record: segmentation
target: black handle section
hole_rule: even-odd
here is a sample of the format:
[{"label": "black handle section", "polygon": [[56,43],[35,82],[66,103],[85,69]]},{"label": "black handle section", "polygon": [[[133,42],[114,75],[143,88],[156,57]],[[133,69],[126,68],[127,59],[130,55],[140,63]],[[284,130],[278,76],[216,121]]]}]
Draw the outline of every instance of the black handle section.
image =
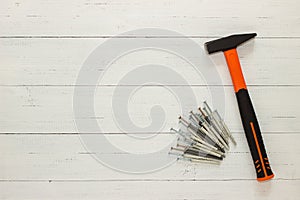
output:
[{"label": "black handle section", "polygon": [[257,175],[257,180],[262,181],[270,179],[274,177],[274,175],[271,169],[269,162],[264,145],[263,140],[259,126],[251,100],[248,91],[245,89],[240,89],[236,94],[237,99],[241,117],[244,129],[255,167]]}]

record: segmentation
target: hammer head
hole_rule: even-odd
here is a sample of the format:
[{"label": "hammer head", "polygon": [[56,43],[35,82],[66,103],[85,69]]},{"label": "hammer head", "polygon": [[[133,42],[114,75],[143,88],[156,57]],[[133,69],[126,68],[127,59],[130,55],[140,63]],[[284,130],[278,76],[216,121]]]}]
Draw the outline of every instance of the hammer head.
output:
[{"label": "hammer head", "polygon": [[236,47],[250,39],[254,38],[257,34],[255,33],[252,33],[248,34],[241,34],[233,35],[226,37],[221,38],[216,40],[210,41],[205,43],[205,47],[206,47],[208,53],[210,54],[221,51],[225,51],[236,48]]}]

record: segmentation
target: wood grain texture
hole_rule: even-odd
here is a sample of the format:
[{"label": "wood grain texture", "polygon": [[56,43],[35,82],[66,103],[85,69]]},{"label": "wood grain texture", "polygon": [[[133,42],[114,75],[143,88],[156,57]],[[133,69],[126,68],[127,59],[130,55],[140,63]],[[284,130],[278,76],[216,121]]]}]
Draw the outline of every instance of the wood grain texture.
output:
[{"label": "wood grain texture", "polygon": [[86,36],[108,36],[118,34],[122,32],[138,28],[153,27],[171,29],[182,33],[188,36],[204,36],[208,37],[225,35],[229,32],[242,32],[257,31],[261,37],[299,37],[299,5],[297,0],[291,0],[287,1],[281,0],[268,0],[263,2],[231,0],[226,1],[226,5],[222,0],[207,1],[209,0],[192,0],[186,1],[160,0],[150,1],[142,0],[125,1],[119,0],[92,0],[44,1],[41,3],[36,0],[26,1],[22,0],[17,2],[5,2],[1,7],[0,13],[1,13],[0,23],[6,29],[1,29],[0,34],[3,36],[43,36],[75,36],[79,37]]},{"label": "wood grain texture", "polygon": [[[74,87],[59,87],[61,86],[47,87],[22,86],[20,87],[0,87],[1,94],[6,98],[1,100],[2,103],[0,121],[1,119],[1,133],[77,133],[73,108],[73,97]],[[186,108],[183,114],[179,103],[172,93],[162,86],[154,86],[144,87],[134,94],[131,99],[125,99],[120,95],[114,93],[115,86],[104,86],[98,88],[95,94],[95,116],[78,116],[81,120],[86,120],[87,123],[96,117],[99,124],[102,128],[103,132],[110,133],[108,132],[117,133],[123,131],[117,126],[113,116],[112,99],[115,98],[120,101],[128,101],[128,110],[131,120],[141,127],[146,126],[151,122],[150,110],[153,106],[158,105],[165,111],[165,124],[162,131],[169,131],[169,127],[177,127],[178,120],[177,118],[179,114],[187,115],[190,110],[194,110],[205,100],[211,101],[211,97],[210,90],[204,86],[193,86],[191,87],[199,103],[195,105],[193,101],[185,102]],[[300,92],[300,87],[296,86],[289,87],[281,86],[276,87],[249,87],[250,92],[260,121],[261,127],[263,132],[299,132],[300,108],[299,110],[298,95]],[[221,100],[214,106],[220,110],[217,106],[225,105],[225,119],[229,127],[233,131],[242,131],[235,95],[231,86],[227,86],[223,88],[226,95],[225,100]],[[170,91],[176,88],[184,91],[189,86],[169,86]],[[133,92],[136,86],[123,86]],[[285,96],[285,102],[284,109],[282,109],[282,97]]]},{"label": "wood grain texture", "polygon": [[[139,199],[143,198],[150,199],[167,199],[171,200],[178,199],[228,199],[235,198],[255,200],[258,199],[284,199],[291,200],[295,199],[295,196],[299,196],[299,180],[295,181],[281,180],[275,180],[258,185],[255,180],[248,181],[244,180],[236,181],[171,181],[141,181],[96,182],[90,181],[92,182],[50,182],[0,182],[0,188],[4,190],[0,195],[1,198],[6,199],[89,199],[98,199],[101,197],[107,199],[114,199],[118,200],[121,196],[124,199]],[[19,188],[17,193],[14,188]],[[212,187],[214,191],[212,193]]]},{"label": "wood grain texture", "polygon": [[[50,85],[63,86],[75,85],[77,76],[84,62],[95,48],[108,41],[109,39],[39,39],[26,39],[0,39],[0,57],[1,61],[0,66],[0,70],[1,76],[0,85],[11,85],[15,86],[30,85],[39,85],[46,86]],[[248,85],[300,85],[300,75],[299,71],[300,61],[300,39],[257,39],[244,45],[238,49],[246,80]],[[154,50],[143,50],[131,53],[113,62],[110,66],[106,76],[102,81],[101,85],[116,85],[121,78],[127,73],[141,65],[152,64],[158,64],[167,66],[179,73],[187,80],[190,85],[203,85],[207,84],[203,78],[199,77],[193,67],[188,63],[174,55],[165,52]],[[220,53],[215,55],[210,56],[211,60],[211,66],[198,66],[200,71],[206,70],[210,67],[217,69],[222,80],[222,85],[232,85],[231,80],[225,62],[224,56]],[[196,38],[192,38],[193,41],[203,48],[203,43],[211,39]],[[176,39],[170,39],[166,38],[163,40],[169,40],[176,45]],[[194,55],[194,52],[190,52],[188,59]],[[150,38],[143,38],[139,40],[154,40]],[[129,39],[110,39],[120,41]],[[137,38],[133,38],[130,40],[137,40]]]},{"label": "wood grain texture", "polygon": [[[50,0],[2,1],[0,12],[0,114],[0,199],[179,199],[298,199],[300,183],[299,159],[300,115],[299,99],[300,87],[300,22],[299,13],[300,5],[297,0],[240,1],[236,0],[194,0],[184,1],[162,0],[72,0],[60,1]],[[113,144],[126,151],[125,156],[131,153],[147,153],[164,147],[176,138],[168,132],[169,128],[177,126],[177,115],[180,111],[180,107],[174,96],[163,87],[154,85],[142,86],[129,102],[128,110],[131,118],[137,125],[145,126],[151,123],[150,110],[153,105],[161,105],[166,112],[166,122],[161,133],[146,140],[136,139],[142,136],[152,136],[156,133],[143,132],[131,133],[136,137],[130,137],[120,130],[113,121],[111,101],[114,93],[120,79],[136,66],[147,64],[162,64],[171,68],[188,80],[188,84],[166,84],[166,88],[192,89],[199,103],[206,99],[212,104],[212,96],[208,88],[224,88],[225,96],[224,100],[225,120],[237,140],[238,145],[232,148],[221,166],[202,165],[183,162],[177,162],[161,170],[145,174],[130,174],[113,170],[101,164],[91,156],[96,153],[83,147],[74,121],[73,104],[73,94],[75,87],[84,87],[88,89],[95,85],[77,85],[76,78],[84,62],[95,48],[107,41],[113,36],[136,29],[149,27],[167,29],[178,32],[202,46],[205,41],[233,33],[248,32],[258,32],[258,38],[238,49],[245,76],[261,127],[275,177],[271,182],[259,183],[255,180],[255,174],[243,131],[229,74],[225,65],[225,60],[221,54],[210,56],[212,67],[216,67],[222,82],[208,85],[204,77],[200,78],[189,64],[171,54],[149,50],[135,52],[115,61],[98,86],[95,95],[95,106],[96,116],[86,116],[81,119],[88,122],[95,117],[103,129],[103,133],[91,133],[97,136],[104,135]],[[114,40],[150,40],[157,39],[147,35],[126,34]],[[168,35],[158,35],[158,39],[167,40],[175,43],[178,38]],[[195,109],[197,105],[187,101],[186,108]],[[135,89],[140,85],[125,85],[120,87]],[[114,157],[115,152],[103,151]],[[221,103],[214,106],[220,109]]]},{"label": "wood grain texture", "polygon": [[[156,180],[163,181],[222,180],[226,181],[237,180],[255,180],[255,173],[244,133],[236,133],[234,136],[239,144],[236,147],[232,146],[230,151],[224,161],[220,166],[216,166],[207,164],[193,164],[181,161],[171,164],[169,167],[149,173],[138,174],[122,172],[122,163],[114,167],[119,169],[119,172],[102,164],[92,156],[102,152],[114,157],[115,151],[108,151],[100,146],[98,151],[90,151],[88,145],[85,149],[82,145],[80,136],[76,135],[0,135],[1,153],[1,160],[6,161],[1,163],[0,170],[6,173],[1,173],[0,178],[3,181],[101,181],[121,181]],[[299,180],[300,176],[299,164],[299,153],[300,148],[298,144],[300,133],[286,133],[282,134],[265,134],[263,135],[271,164],[277,179],[284,180]],[[169,149],[162,150],[171,143],[176,142],[176,136],[172,134],[159,134],[147,140],[138,138],[138,135],[110,134],[106,134],[105,137],[111,144],[124,151],[123,156],[127,156],[130,154],[146,154],[157,150],[161,150],[161,156],[167,156]],[[159,156],[157,159],[159,163]]]}]

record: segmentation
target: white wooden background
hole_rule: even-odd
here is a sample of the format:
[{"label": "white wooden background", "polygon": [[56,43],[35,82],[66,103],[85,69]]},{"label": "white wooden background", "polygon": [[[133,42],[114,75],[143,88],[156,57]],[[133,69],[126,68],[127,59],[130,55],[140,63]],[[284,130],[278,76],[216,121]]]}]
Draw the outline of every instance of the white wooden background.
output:
[{"label": "white wooden background", "polygon": [[[1,2],[0,11],[0,114],[0,199],[224,199],[297,199],[300,195],[299,144],[300,138],[300,107],[299,103],[300,83],[300,4],[298,0],[267,0],[263,1],[219,0],[190,0],[186,1],[166,0],[64,0],[10,0]],[[110,169],[100,164],[84,149],[76,132],[72,107],[72,98],[76,77],[85,59],[95,48],[109,37],[122,32],[145,27],[165,28],[182,33],[201,45],[210,39],[233,33],[248,32],[257,32],[259,37],[239,49],[246,78],[259,119],[273,170],[276,176],[274,180],[264,183],[258,183],[255,178],[252,162],[242,129],[235,98],[223,56],[219,54],[211,57],[222,77],[226,95],[226,112],[225,119],[238,142],[237,147],[233,148],[221,166],[197,165],[178,162],[160,171],[141,175],[121,173]],[[130,56],[116,65],[123,66],[123,71],[116,73],[116,78],[133,66],[146,60],[152,52],[146,52],[138,56]],[[128,149],[127,137],[112,126],[106,124],[107,137]],[[205,86],[193,79],[193,74],[187,70],[184,75],[192,80],[192,88],[199,93],[199,100],[205,100]],[[148,103],[137,100],[131,116],[142,123],[148,123],[147,117],[135,111]],[[104,92],[97,98],[109,98],[113,89],[115,80],[109,79],[102,88]],[[173,136],[169,134],[163,134],[145,147],[159,148],[159,141],[169,141]],[[175,68],[179,64],[168,57],[160,57],[156,62],[173,64]],[[158,95],[159,87],[146,88],[146,94]],[[178,116],[170,115],[169,125],[174,125]],[[135,148],[142,151],[146,144],[135,143]],[[136,40],[135,35],[128,35],[124,39]],[[176,113],[177,107],[173,104],[170,109]],[[168,105],[168,99],[161,102]],[[188,87],[184,85],[175,87]]]}]

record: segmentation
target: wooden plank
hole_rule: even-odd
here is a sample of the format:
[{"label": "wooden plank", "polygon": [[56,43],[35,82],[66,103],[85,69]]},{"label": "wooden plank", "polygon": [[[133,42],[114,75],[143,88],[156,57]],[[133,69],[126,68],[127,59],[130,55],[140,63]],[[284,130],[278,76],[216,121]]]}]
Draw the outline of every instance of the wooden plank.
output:
[{"label": "wooden plank", "polygon": [[[168,155],[168,148],[164,150],[171,143],[176,141],[175,135],[171,134],[159,134],[154,137],[149,137],[146,139],[139,139],[138,135],[108,134],[104,136],[110,143],[125,152],[116,154],[118,151],[100,148],[92,152],[84,147],[79,135],[0,135],[1,152],[0,157],[0,181],[122,181],[129,180],[133,181],[150,180],[178,181],[189,180],[224,180],[228,181],[233,180],[255,180],[256,176],[251,157],[247,144],[246,139],[243,133],[233,134],[237,141],[237,147],[232,146],[230,151],[220,166],[204,164],[195,164],[179,161],[163,169],[141,174],[120,172],[124,170],[122,163],[113,167],[121,171],[117,171],[108,167],[95,160],[92,156],[100,152],[105,153],[113,158],[117,156],[125,156],[125,160],[128,159],[129,154],[144,154],[147,162],[147,154],[156,151],[161,151],[154,162],[160,162],[160,158]],[[299,156],[300,148],[298,144],[300,137],[300,133],[286,133],[279,134],[264,134],[263,136],[272,168],[275,174],[275,180],[284,179],[299,180],[300,176],[299,164],[300,164]],[[136,164],[140,161],[136,159]]]},{"label": "wooden plank", "polygon": [[[300,81],[299,65],[300,35],[299,4],[297,0],[267,0],[263,2],[230,0],[200,1],[193,0],[188,2],[167,0],[154,1],[138,0],[109,0],[27,1],[21,0],[17,2],[2,2],[0,9],[0,24],[4,27],[0,31],[0,114],[0,199],[121,199],[213,199],[245,198],[250,199],[295,199],[300,195],[299,146],[297,142],[300,138],[299,119],[299,89]],[[221,166],[202,165],[177,162],[161,170],[144,174],[133,174],[116,171],[102,165],[92,157],[96,153],[105,153],[109,156],[114,156],[117,152],[104,149],[94,152],[83,147],[74,122],[73,103],[72,99],[76,77],[84,61],[92,51],[109,37],[122,32],[145,27],[165,28],[179,32],[191,38],[202,46],[205,41],[234,32],[258,32],[259,38],[239,49],[244,71],[260,122],[272,167],[276,176],[274,180],[266,183],[257,183],[251,158],[242,129],[229,75],[222,55],[215,55],[211,57],[217,68],[223,82],[214,84],[216,88],[225,85],[225,118],[239,145],[232,149]],[[172,55],[165,53],[148,50],[133,53],[114,62],[102,81],[103,86],[98,88],[95,97],[96,116],[86,116],[81,119],[88,122],[95,118],[107,134],[103,134],[111,143],[128,152],[142,154],[149,153],[156,149],[161,149],[174,140],[175,136],[167,133],[169,127],[177,125],[177,114],[181,112],[176,98],[162,87],[154,86],[140,87],[129,101],[128,109],[131,118],[138,126],[148,126],[151,122],[150,110],[153,105],[161,105],[166,112],[166,122],[161,134],[156,135],[143,132],[132,135],[123,134],[113,121],[111,102],[115,86],[120,79],[136,66],[147,64],[163,64],[170,67],[187,80],[189,84],[173,84],[169,89],[179,88],[183,90],[188,89],[191,84],[199,103],[206,99],[211,102],[212,98],[204,78],[199,77],[188,64]],[[123,35],[120,40],[130,39],[136,41],[140,37],[149,36],[152,32],[146,32],[141,35],[133,34]],[[161,34],[159,39],[178,41],[170,35]],[[187,101],[186,108],[194,108],[198,105]],[[137,88],[136,86],[128,87],[125,83],[124,88]],[[92,136],[104,136],[98,132]],[[167,151],[160,154],[165,157]],[[128,156],[127,152],[120,156]]]},{"label": "wooden plank", "polygon": [[124,1],[118,0],[111,1],[105,0],[95,0],[89,1],[85,0],[53,1],[46,1],[40,2],[36,0],[27,1],[23,0],[16,2],[4,2],[0,9],[0,23],[4,28],[0,30],[2,36],[72,36],[96,36],[113,35],[126,31],[139,28],[151,27],[164,28],[177,31],[189,36],[212,36],[228,34],[229,32],[240,32],[257,31],[260,36],[283,37],[299,37],[300,32],[299,10],[299,5],[297,0],[291,0],[287,1],[281,0],[274,1],[268,0],[258,5],[256,1],[251,1],[243,2],[236,0],[228,0],[225,4],[223,0],[207,1],[190,1],[189,3],[178,1],[167,0],[150,2],[145,0]]},{"label": "wooden plank", "polygon": [[[195,95],[196,103],[190,98],[180,104],[184,107],[182,111],[177,99],[171,91],[184,93],[191,87],[185,86],[169,86],[168,89],[162,86],[146,86],[141,88],[129,99],[121,95],[114,94],[115,86],[104,86],[97,88],[95,95],[95,116],[78,116],[87,123],[92,121],[96,118],[104,133],[122,132],[114,120],[112,105],[112,99],[122,102],[128,102],[128,110],[130,118],[137,126],[144,127],[149,126],[151,122],[150,110],[155,105],[161,106],[165,112],[165,124],[161,127],[160,131],[169,131],[169,127],[177,127],[178,115],[182,112],[186,117],[191,109],[195,110],[202,101],[206,100],[212,105],[219,110],[225,110],[225,120],[232,131],[242,131],[241,123],[238,111],[236,100],[231,86],[224,86],[225,99],[214,93],[219,99],[212,100],[212,93],[217,87],[208,88],[204,86],[191,86],[192,91]],[[64,87],[55,86],[51,87],[41,86],[28,86],[24,87],[0,87],[0,92],[3,98],[1,100],[0,133],[76,133],[75,118],[73,111],[73,100],[74,86]],[[263,132],[299,132],[299,119],[300,112],[298,98],[300,92],[300,88],[295,86],[288,87],[282,86],[267,87],[249,87],[250,92],[255,106],[260,123]],[[134,86],[122,86],[127,91],[133,91],[138,88]],[[127,113],[118,112],[119,117],[126,119]],[[154,112],[153,117],[158,118],[162,117],[160,112]],[[85,87],[87,91],[91,87]],[[128,132],[137,132],[129,130]]]},{"label": "wooden plank", "polygon": [[0,199],[7,199],[62,199],[114,199],[118,200],[121,196],[123,199],[171,199],[169,200],[180,199],[232,199],[232,197],[240,199],[285,199],[290,200],[297,199],[300,194],[299,189],[300,181],[273,180],[265,183],[259,183],[255,181],[246,181],[243,180],[239,181],[166,181],[139,181],[133,182],[129,181],[121,182],[53,182],[49,183],[45,182],[1,182],[0,185],[1,190]]},{"label": "wooden plank", "polygon": [[[84,62],[95,48],[108,41],[108,39],[0,39],[0,57],[1,61],[0,68],[0,85],[75,85],[77,76]],[[300,39],[257,39],[239,48],[239,52],[246,80],[249,85],[300,85],[300,71],[299,73],[300,59],[299,55],[300,47]],[[166,66],[180,75],[191,85],[205,85],[212,81],[213,77],[203,77],[187,62],[175,55],[166,52],[148,49],[134,52],[120,58],[113,62],[105,73],[101,83],[103,85],[116,85],[127,74],[132,70],[142,65],[153,64],[157,64]],[[198,64],[197,68],[202,73],[209,70],[215,66],[219,74],[214,75],[221,77],[222,82],[217,82],[214,84],[223,85],[232,85],[223,55],[221,53],[216,55],[203,57],[203,61]],[[193,40],[202,47],[204,42],[211,39],[194,38]],[[179,39],[170,39],[164,38],[163,41],[170,41],[172,44],[181,46],[175,42]],[[187,51],[189,55],[187,59],[194,57],[196,53]],[[213,59],[210,66],[204,66],[205,61],[209,62],[209,58]],[[138,39],[143,41],[155,40],[151,38]],[[123,41],[128,39],[112,39]],[[176,84],[180,85],[184,84],[178,81]]]}]

